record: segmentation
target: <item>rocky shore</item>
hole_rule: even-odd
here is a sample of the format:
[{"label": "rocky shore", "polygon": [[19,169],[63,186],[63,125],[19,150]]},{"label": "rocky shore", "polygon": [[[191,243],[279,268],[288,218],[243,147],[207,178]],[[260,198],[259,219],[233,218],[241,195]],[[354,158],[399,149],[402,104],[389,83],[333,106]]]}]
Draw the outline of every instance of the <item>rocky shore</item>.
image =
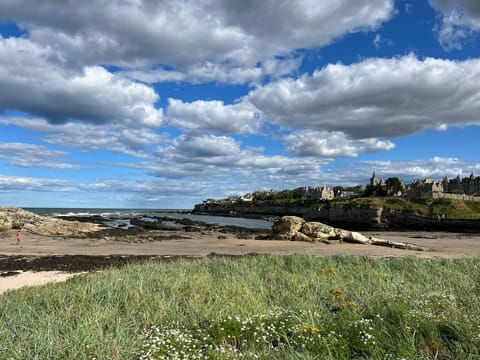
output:
[{"label": "rocky shore", "polygon": [[[301,253],[323,256],[345,254],[390,257],[415,256],[427,257],[468,256],[480,256],[480,236],[454,233],[422,232],[379,232],[361,233],[299,218],[287,217],[279,218],[270,231],[211,225],[186,219],[159,218],[155,221],[138,218],[133,220],[129,228],[114,228],[103,226],[103,218],[80,217],[66,218],[44,217],[16,208],[0,207],[0,277],[20,271],[58,271],[67,272],[90,271],[150,260],[165,261],[180,259],[194,259],[210,256],[249,256],[263,254],[283,255]],[[20,246],[15,245],[15,232],[21,228],[24,237]]]},{"label": "rocky shore", "polygon": [[78,236],[84,234],[91,234],[106,228],[101,225],[88,222],[68,221],[59,218],[43,216],[18,208],[0,206],[0,231],[3,231],[11,229],[27,231],[31,233],[46,236]]},{"label": "rocky shore", "polygon": [[332,226],[339,226],[362,231],[375,230],[412,230],[466,232],[480,232],[480,220],[472,219],[453,218],[438,216],[426,216],[420,213],[413,211],[387,209],[383,206],[371,204],[357,204],[353,202],[325,202],[321,204],[289,205],[239,203],[205,203],[196,205],[191,213],[220,216],[235,216],[257,218],[274,218],[287,215],[300,217],[308,221],[317,221],[324,222]]}]

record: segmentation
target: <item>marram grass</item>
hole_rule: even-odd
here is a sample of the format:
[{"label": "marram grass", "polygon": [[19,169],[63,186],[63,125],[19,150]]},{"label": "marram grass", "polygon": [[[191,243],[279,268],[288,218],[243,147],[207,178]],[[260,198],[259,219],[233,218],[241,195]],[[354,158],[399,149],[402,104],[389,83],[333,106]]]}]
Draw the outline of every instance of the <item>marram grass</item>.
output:
[{"label": "marram grass", "polygon": [[480,359],[480,259],[407,259],[384,260],[361,257],[316,257],[305,255],[289,256],[265,256],[153,262],[76,277],[64,283],[9,292],[0,296],[0,359],[280,359]]}]

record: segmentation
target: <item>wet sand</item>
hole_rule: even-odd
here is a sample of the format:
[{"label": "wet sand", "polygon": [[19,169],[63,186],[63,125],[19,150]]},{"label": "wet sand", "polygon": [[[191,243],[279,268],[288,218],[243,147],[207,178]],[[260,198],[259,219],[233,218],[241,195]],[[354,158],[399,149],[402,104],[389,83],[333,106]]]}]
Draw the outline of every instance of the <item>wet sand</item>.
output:
[{"label": "wet sand", "polygon": [[20,246],[15,245],[15,232],[2,232],[0,239],[0,255],[9,256],[37,256],[73,255],[108,256],[116,255],[129,256],[143,255],[148,256],[205,256],[211,253],[233,255],[243,255],[251,253],[266,254],[281,254],[306,253],[314,255],[333,255],[342,254],[384,256],[452,257],[467,256],[480,256],[480,234],[411,231],[401,232],[363,232],[363,234],[383,239],[414,244],[426,248],[426,251],[415,251],[398,249],[380,246],[333,242],[333,244],[274,240],[254,240],[252,236],[240,239],[234,234],[212,231],[194,233],[178,232],[169,232],[169,238],[165,240],[134,243],[128,239],[116,238],[89,238],[47,237],[23,232],[23,239]]},{"label": "wet sand", "polygon": [[[9,271],[64,271],[60,273],[52,274],[49,281],[59,279],[66,280],[65,272],[91,271],[112,266],[120,266],[127,263],[143,261],[150,259],[172,260],[181,257],[193,258],[216,255],[233,256],[260,254],[309,254],[321,256],[342,255],[364,255],[382,258],[413,256],[422,258],[469,257],[480,257],[480,234],[411,231],[401,232],[362,232],[366,235],[393,241],[410,243],[426,248],[426,251],[405,250],[381,246],[333,242],[333,244],[271,240],[255,240],[251,234],[239,239],[237,234],[214,231],[205,231],[192,233],[182,232],[169,232],[163,241],[151,241],[133,244],[129,238],[86,238],[52,237],[41,236],[24,232],[21,246],[15,245],[15,231],[5,231],[0,236],[0,274]],[[7,282],[15,287],[19,284],[32,285],[45,282],[45,276],[31,275],[25,284],[18,275],[0,277],[0,289],[9,289]]]}]

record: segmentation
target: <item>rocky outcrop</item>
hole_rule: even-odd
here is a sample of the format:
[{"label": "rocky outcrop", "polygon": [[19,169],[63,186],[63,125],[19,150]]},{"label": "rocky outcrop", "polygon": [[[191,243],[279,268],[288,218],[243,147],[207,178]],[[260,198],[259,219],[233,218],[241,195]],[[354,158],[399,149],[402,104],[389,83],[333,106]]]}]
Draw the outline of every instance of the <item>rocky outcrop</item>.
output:
[{"label": "rocky outcrop", "polygon": [[5,230],[12,229],[25,230],[31,233],[48,236],[69,236],[95,232],[103,229],[102,225],[88,223],[84,223],[73,221],[68,221],[53,217],[41,216],[36,214],[19,208],[9,207],[0,207],[0,229]]},{"label": "rocky outcrop", "polygon": [[314,242],[321,241],[331,244],[333,240],[364,244],[385,246],[418,251],[424,251],[424,248],[412,244],[390,241],[372,237],[368,237],[358,232],[349,231],[339,228],[335,228],[319,222],[308,222],[301,218],[294,216],[284,216],[275,221],[272,226],[273,238],[277,239],[297,241],[307,241]]},{"label": "rocky outcrop", "polygon": [[328,223],[329,225],[343,227],[357,230],[386,229],[436,230],[443,231],[468,232],[480,232],[480,219],[462,219],[434,216],[428,216],[414,211],[386,209],[381,205],[353,202],[337,202],[333,201],[319,204],[293,205],[282,205],[241,203],[213,203],[196,205],[192,213],[213,215],[232,216],[255,218],[263,218],[287,216],[297,216],[309,221],[318,221]]},{"label": "rocky outcrop", "polygon": [[239,202],[237,203],[207,203],[195,205],[192,213],[197,214],[204,214],[222,216],[234,216],[255,218],[259,218],[285,216],[296,216],[304,219],[311,220],[325,221],[332,224],[340,224],[355,228],[380,228],[384,226],[382,219],[382,207],[371,205],[356,205],[348,203],[343,203],[327,202],[320,204],[290,205],[256,204]]},{"label": "rocky outcrop", "polygon": [[319,222],[308,222],[299,217],[293,216],[285,216],[276,220],[272,226],[273,238],[285,240],[304,241],[314,241],[337,240],[343,239],[348,233],[347,231],[335,228]]},{"label": "rocky outcrop", "polygon": [[[192,211],[193,214],[204,214],[220,216],[238,216],[250,218],[262,218],[275,216],[292,215],[298,216],[306,218],[308,213],[314,213],[318,216],[318,205],[314,206],[304,205],[281,205],[265,203],[266,204],[256,204],[240,202],[234,203],[226,203],[204,203],[195,205]],[[323,215],[327,215],[326,211]]]}]

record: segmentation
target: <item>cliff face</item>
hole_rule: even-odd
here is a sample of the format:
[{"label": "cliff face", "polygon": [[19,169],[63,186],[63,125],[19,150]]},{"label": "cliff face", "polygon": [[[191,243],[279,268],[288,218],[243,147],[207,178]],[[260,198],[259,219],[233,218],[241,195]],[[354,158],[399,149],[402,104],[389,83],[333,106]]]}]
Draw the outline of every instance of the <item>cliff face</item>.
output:
[{"label": "cliff face", "polygon": [[283,205],[261,204],[218,203],[204,204],[199,204],[194,207],[193,213],[198,214],[205,214],[223,216],[236,216],[256,218],[260,217],[276,217],[288,215],[301,217],[306,220],[317,220],[326,221],[333,224],[348,224],[352,226],[369,227],[381,227],[382,223],[382,207],[365,205],[355,206],[349,204],[327,203],[322,204],[308,205]]},{"label": "cliff face", "polygon": [[292,215],[307,218],[322,216],[323,217],[328,216],[326,209],[321,208],[317,205],[313,206],[295,205],[251,204],[252,203],[213,203],[209,204],[196,204],[192,212],[193,214],[205,214],[221,216],[238,216],[250,218],[257,218],[274,217],[286,215]]},{"label": "cliff face", "polygon": [[384,227],[382,216],[383,211],[383,207],[379,206],[365,205],[354,205],[347,203],[332,203],[328,212],[328,221],[333,224],[346,224],[352,227],[366,227],[368,228],[373,227],[375,228]]},{"label": "cliff face", "polygon": [[216,203],[208,204],[200,204],[195,206],[193,213],[223,216],[234,216],[255,218],[276,217],[288,215],[300,217],[308,221],[321,221],[336,226],[365,230],[370,229],[407,229],[457,231],[480,231],[480,220],[468,220],[424,216],[415,212],[395,210],[387,210],[381,205],[345,203],[327,202],[320,205],[287,205],[255,204],[220,204]]}]

